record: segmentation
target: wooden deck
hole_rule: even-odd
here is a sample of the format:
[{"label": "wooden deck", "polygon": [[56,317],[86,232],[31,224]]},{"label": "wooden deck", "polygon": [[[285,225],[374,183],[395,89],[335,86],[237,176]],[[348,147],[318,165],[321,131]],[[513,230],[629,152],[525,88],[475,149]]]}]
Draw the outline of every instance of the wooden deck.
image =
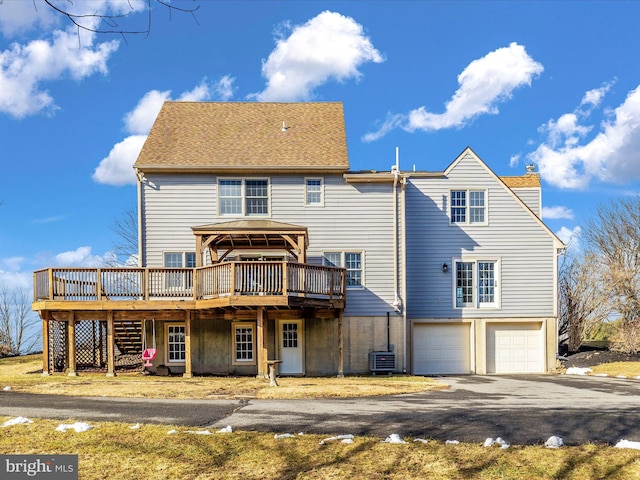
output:
[{"label": "wooden deck", "polygon": [[343,309],[345,304],[346,274],[345,269],[297,263],[260,261],[262,262],[224,262],[209,266],[193,268],[49,268],[34,272],[34,310],[80,310],[89,311],[112,310],[150,310],[203,309],[233,307],[329,308]]}]

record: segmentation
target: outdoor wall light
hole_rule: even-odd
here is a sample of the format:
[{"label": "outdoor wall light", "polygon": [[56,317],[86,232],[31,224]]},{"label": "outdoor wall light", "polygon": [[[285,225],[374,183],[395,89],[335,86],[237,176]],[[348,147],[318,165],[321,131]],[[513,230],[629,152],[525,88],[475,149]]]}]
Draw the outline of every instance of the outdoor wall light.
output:
[{"label": "outdoor wall light", "polygon": [[447,272],[449,268],[446,262],[444,264],[443,262],[442,269],[443,273],[446,273]]}]

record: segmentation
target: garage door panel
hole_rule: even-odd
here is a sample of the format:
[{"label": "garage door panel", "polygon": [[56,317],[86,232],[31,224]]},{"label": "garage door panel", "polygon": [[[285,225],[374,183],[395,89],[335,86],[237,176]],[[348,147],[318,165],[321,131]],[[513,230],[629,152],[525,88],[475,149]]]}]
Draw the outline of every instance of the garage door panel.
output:
[{"label": "garage door panel", "polygon": [[487,325],[487,373],[543,373],[543,340],[540,323],[530,323],[499,323]]},{"label": "garage door panel", "polygon": [[470,373],[470,324],[415,324],[414,329],[414,373],[419,375],[440,374],[449,374]]}]

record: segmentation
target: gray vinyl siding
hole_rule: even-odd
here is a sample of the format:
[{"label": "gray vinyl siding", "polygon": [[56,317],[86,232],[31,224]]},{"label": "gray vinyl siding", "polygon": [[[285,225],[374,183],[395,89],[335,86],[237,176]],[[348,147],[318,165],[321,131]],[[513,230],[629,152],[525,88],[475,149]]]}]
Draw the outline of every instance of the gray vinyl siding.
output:
[{"label": "gray vinyl siding", "polygon": [[145,266],[163,267],[163,252],[176,252],[195,251],[195,238],[190,227],[211,223],[211,216],[212,208],[215,204],[216,186],[215,176],[211,175],[147,175],[143,185],[143,240],[145,248],[143,262]]},{"label": "gray vinyl siding", "polygon": [[541,188],[526,188],[514,188],[513,191],[535,214],[541,217],[540,205],[541,203]]},{"label": "gray vinyl siding", "polygon": [[[445,179],[410,178],[407,188],[407,312],[408,318],[505,318],[554,316],[554,270],[555,254],[553,237],[520,202],[515,199],[512,193],[492,176],[475,157],[469,154],[458,162]],[[459,309],[453,307],[455,273],[452,261],[463,256],[500,260],[501,273],[499,277],[500,309],[469,308]],[[486,189],[488,225],[451,225],[449,221],[449,191],[458,189]],[[450,270],[443,274],[442,265],[446,261]]]},{"label": "gray vinyl siding", "polygon": [[[394,289],[393,282],[393,184],[347,184],[341,176],[324,176],[324,206],[304,206],[304,176],[282,176],[270,177],[270,214],[268,219],[307,227],[309,236],[307,263],[321,264],[323,251],[348,251],[363,252],[363,288],[349,288],[347,292],[347,306],[344,314],[356,316],[385,315],[387,311],[393,312]],[[142,190],[145,216],[144,235],[146,250],[145,261],[147,266],[161,266],[163,251],[194,251],[196,242],[190,227],[256,217],[219,216],[217,212],[217,177],[212,175],[157,175],[148,175],[148,182]],[[268,178],[262,175],[254,178]]]}]

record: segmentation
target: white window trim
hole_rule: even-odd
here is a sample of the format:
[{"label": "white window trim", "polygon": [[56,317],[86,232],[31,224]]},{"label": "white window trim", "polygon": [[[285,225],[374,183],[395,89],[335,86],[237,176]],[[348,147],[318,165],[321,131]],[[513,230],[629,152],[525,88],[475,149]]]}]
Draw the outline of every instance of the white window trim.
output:
[{"label": "white window trim", "polygon": [[[256,324],[251,322],[232,322],[231,333],[231,340],[232,344],[231,348],[232,356],[232,365],[236,366],[245,365],[257,365],[256,337]],[[249,327],[252,329],[252,347],[253,359],[249,360],[237,360],[236,341],[235,336],[236,332],[236,328],[246,328]]]},{"label": "white window trim", "polygon": [[[320,177],[304,177],[304,203],[305,207],[324,207],[324,178]],[[307,188],[308,184],[306,183],[310,180],[320,180],[320,203],[307,203]]]},{"label": "white window trim", "polygon": [[[497,257],[468,257],[464,257],[452,259],[452,305],[455,310],[501,310],[501,258]],[[461,306],[457,306],[457,263],[473,263],[473,282],[472,287],[473,297],[473,301],[471,305]],[[494,302],[490,303],[479,303],[478,266],[479,262],[489,262],[494,263]]]},{"label": "white window trim", "polygon": [[[169,327],[176,326],[185,327],[185,335],[186,331],[185,323],[181,322],[169,322],[164,324],[164,332],[165,356],[164,354],[166,364],[176,366],[185,366],[185,360],[169,360]],[[187,353],[185,350],[185,357]],[[186,338],[185,341],[186,344]]]},{"label": "white window trim", "polygon": [[[269,178],[257,177],[226,177],[217,179],[217,216],[227,218],[247,217],[252,218],[267,218],[271,217],[272,205],[271,198],[272,200],[271,182]],[[248,215],[246,211],[246,181],[267,181],[267,214],[261,215]],[[241,213],[237,214],[225,214],[221,212],[220,181],[241,181]]]},{"label": "white window trim", "polygon": [[[462,225],[469,226],[489,226],[489,193],[488,189],[478,188],[450,188],[448,196],[448,206],[447,213],[449,220],[449,225],[454,226],[458,226]],[[485,203],[484,208],[484,222],[471,222],[470,219],[470,192],[484,192],[484,201]],[[462,191],[466,192],[465,218],[465,222],[456,222],[452,221],[452,192]]]},{"label": "white window trim", "polygon": [[[173,250],[163,250],[162,253],[162,260],[163,268],[193,268],[191,267],[186,267],[186,263],[187,254],[194,254],[194,257],[196,257],[196,265],[197,263],[197,256],[195,251],[191,250],[187,251]],[[181,267],[166,267],[165,262],[165,254],[181,254]]]},{"label": "white window trim", "polygon": [[346,285],[347,290],[361,290],[365,289],[365,277],[366,279],[365,270],[365,250],[349,249],[345,250],[322,250],[322,258],[323,266],[327,266],[324,263],[325,253],[340,253],[340,263],[339,267],[347,270],[346,263],[346,253],[356,253],[360,254],[361,258],[361,284],[356,286],[354,285],[350,286]]}]

